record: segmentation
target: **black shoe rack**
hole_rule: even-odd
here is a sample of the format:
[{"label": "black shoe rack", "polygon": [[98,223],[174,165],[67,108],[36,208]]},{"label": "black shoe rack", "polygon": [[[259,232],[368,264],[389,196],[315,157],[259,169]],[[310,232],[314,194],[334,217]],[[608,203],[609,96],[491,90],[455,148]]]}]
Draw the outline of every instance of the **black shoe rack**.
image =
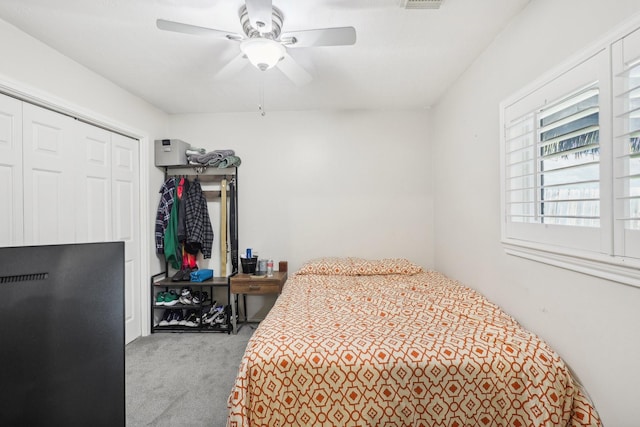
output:
[{"label": "black shoe rack", "polygon": [[[227,304],[224,305],[225,318],[223,323],[208,324],[203,321],[203,316],[209,312],[214,302],[215,288],[226,288],[227,292],[227,298],[225,302],[230,301],[229,296],[229,279],[226,277],[217,277],[201,282],[180,281],[178,282],[173,281],[163,272],[151,277],[151,332],[225,332],[232,333],[231,310],[231,306]],[[208,294],[208,298],[195,304],[184,304],[179,301],[172,306],[160,305],[156,302],[157,294],[174,290],[180,297],[182,288],[189,287],[194,293],[199,291],[201,295],[205,292]],[[199,321],[195,326],[179,325],[181,324],[174,325],[160,326],[160,321],[164,316],[165,310],[182,310],[183,319],[192,310],[194,310]]]}]

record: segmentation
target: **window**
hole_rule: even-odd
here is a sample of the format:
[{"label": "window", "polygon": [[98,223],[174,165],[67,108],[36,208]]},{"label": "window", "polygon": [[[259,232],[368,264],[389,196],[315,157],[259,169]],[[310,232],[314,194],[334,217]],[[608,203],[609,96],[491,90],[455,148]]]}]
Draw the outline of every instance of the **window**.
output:
[{"label": "window", "polygon": [[599,146],[599,88],[594,84],[537,111],[516,119],[515,123],[508,125],[506,130],[507,192],[507,217],[509,221],[562,225],[600,227]]},{"label": "window", "polygon": [[538,116],[538,145],[539,159],[537,163],[539,174],[540,209],[539,216],[541,223],[577,226],[600,227],[599,202],[599,106],[598,101],[599,91],[597,86],[591,86],[547,108],[541,110]]},{"label": "window", "polygon": [[640,29],[602,46],[590,55],[561,68],[501,104],[502,212],[502,239],[508,253],[640,287]]}]

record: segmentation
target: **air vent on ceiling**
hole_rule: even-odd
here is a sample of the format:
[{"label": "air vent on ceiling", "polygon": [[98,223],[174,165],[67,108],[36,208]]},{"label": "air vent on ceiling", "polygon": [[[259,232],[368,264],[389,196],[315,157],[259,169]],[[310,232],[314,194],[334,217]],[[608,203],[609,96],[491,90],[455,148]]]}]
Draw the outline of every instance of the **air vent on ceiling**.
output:
[{"label": "air vent on ceiling", "polygon": [[400,0],[400,7],[407,9],[438,9],[441,5],[444,0]]}]

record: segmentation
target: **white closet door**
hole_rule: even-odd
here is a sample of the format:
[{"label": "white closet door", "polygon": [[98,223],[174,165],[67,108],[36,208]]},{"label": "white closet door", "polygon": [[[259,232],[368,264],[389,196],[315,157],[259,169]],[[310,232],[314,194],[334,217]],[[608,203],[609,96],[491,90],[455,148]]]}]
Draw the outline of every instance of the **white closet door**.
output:
[{"label": "white closet door", "polygon": [[81,154],[74,143],[74,119],[27,103],[23,103],[23,141],[24,193],[24,244],[32,245],[71,243],[75,242],[75,211],[76,183],[74,179],[74,168],[78,167]]},{"label": "white closet door", "polygon": [[0,95],[0,201],[0,246],[17,246],[23,244],[23,202],[22,197],[23,193],[22,172],[22,102],[4,95]]},{"label": "white closet door", "polygon": [[140,231],[139,158],[139,144],[136,140],[116,134],[112,134],[112,184],[113,240],[125,241],[125,339],[127,343],[141,335],[141,289],[142,285],[139,281],[140,273],[140,243],[139,235]]},{"label": "white closet door", "polygon": [[76,132],[79,149],[83,155],[78,167],[79,173],[76,209],[77,242],[103,242],[113,240],[112,221],[112,186],[111,179],[112,159],[111,132],[82,122],[78,122]]}]

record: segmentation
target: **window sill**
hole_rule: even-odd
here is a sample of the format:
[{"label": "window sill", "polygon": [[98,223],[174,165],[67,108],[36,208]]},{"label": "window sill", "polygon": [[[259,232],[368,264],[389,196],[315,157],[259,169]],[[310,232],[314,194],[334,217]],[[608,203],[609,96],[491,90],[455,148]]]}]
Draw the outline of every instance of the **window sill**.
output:
[{"label": "window sill", "polygon": [[631,286],[640,287],[640,260],[629,258],[617,257],[600,254],[594,254],[551,247],[545,247],[518,241],[503,241],[503,245],[507,254],[554,266]]}]

